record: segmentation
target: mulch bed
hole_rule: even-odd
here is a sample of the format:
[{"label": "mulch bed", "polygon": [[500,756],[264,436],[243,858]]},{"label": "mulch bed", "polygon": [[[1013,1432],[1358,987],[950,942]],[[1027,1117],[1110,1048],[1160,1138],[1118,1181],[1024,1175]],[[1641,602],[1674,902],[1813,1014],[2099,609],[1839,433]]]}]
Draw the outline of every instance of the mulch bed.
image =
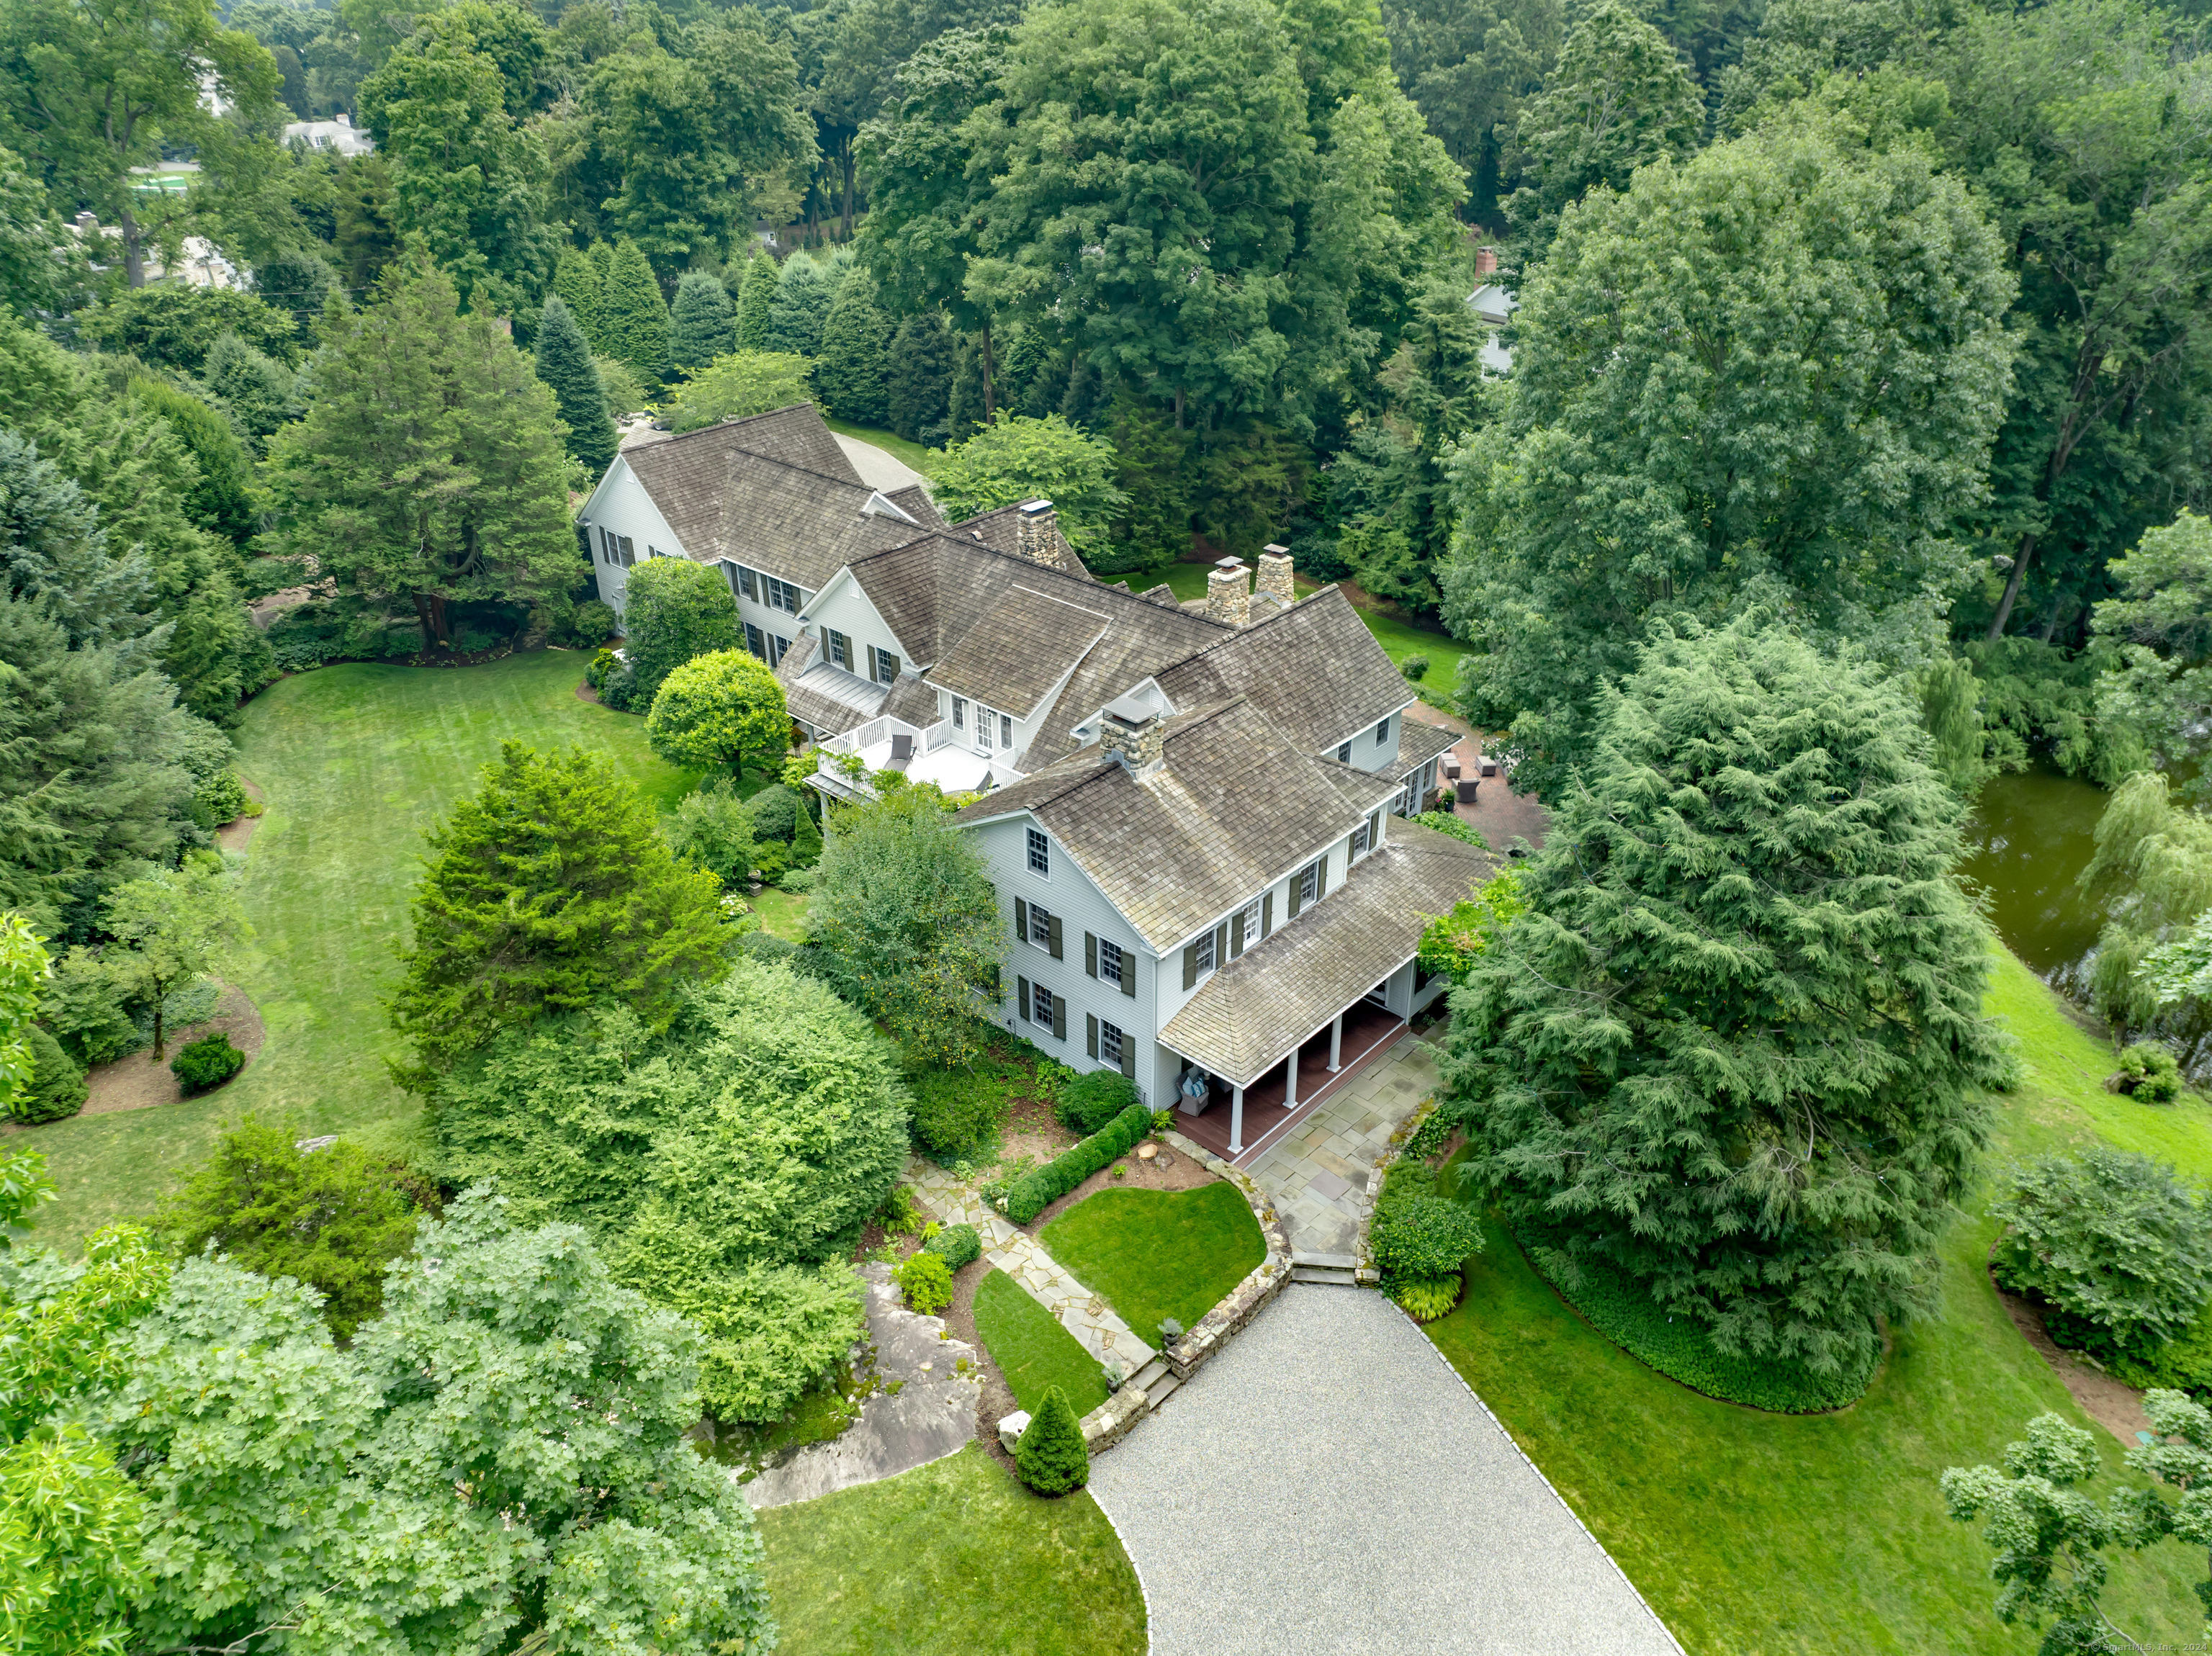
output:
[{"label": "mulch bed", "polygon": [[257,1057],[266,1038],[263,1020],[249,998],[235,986],[225,985],[214,1016],[201,1023],[164,1032],[167,1050],[161,1060],[154,1059],[150,1047],[89,1071],[87,1078],[90,1096],[80,1114],[95,1115],[158,1107],[179,1102],[184,1095],[168,1064],[179,1047],[210,1034],[223,1032],[246,1057],[247,1064],[238,1071],[241,1076]]}]

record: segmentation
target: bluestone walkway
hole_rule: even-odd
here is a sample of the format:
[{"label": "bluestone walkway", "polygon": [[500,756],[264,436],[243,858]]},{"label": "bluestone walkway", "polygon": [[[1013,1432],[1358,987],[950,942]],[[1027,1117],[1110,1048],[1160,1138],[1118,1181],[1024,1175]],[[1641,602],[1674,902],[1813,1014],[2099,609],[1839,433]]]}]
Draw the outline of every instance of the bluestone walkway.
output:
[{"label": "bluestone walkway", "polygon": [[1407,1032],[1389,1055],[1371,1064],[1345,1089],[1295,1125],[1248,1168],[1249,1174],[1270,1196],[1293,1251],[1342,1255],[1354,1251],[1358,1223],[1371,1211],[1374,1194],[1371,1174],[1392,1134],[1436,1089],[1439,1078],[1433,1048]]},{"label": "bluestone walkway", "polygon": [[1144,1427],[1093,1463],[1089,1489],[1114,1521],[1142,1578],[1152,1618],[1152,1656],[1681,1656],[1680,1648],[1601,1548],[1417,1327],[1377,1292],[1292,1285]]}]

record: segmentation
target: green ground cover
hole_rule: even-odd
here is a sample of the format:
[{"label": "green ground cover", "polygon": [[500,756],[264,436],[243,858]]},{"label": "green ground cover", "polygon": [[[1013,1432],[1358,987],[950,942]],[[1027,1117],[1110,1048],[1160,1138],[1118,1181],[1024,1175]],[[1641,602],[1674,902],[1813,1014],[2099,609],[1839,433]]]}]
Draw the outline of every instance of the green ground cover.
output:
[{"label": "green ground cover", "polygon": [[[1533,1271],[1499,1227],[1469,1268],[1466,1302],[1427,1331],[1692,1652],[2033,1652],[2036,1635],[1995,1620],[1988,1551],[1975,1531],[1947,1519],[1936,1481],[1947,1466],[1996,1461],[2033,1415],[2051,1410],[2089,1427],[2051,1371],[2017,1333],[1989,1283],[1984,1263],[1997,1228],[1983,1216],[1986,1189],[1970,1198],[1940,1253],[1945,1309],[1941,1319],[1895,1330],[1888,1359],[1860,1402],[1832,1415],[1764,1414],[1702,1398],[1655,1374],[1575,1316]],[[1992,1159],[1999,1162],[2098,1139],[2167,1158],[2191,1178],[2212,1177],[2212,1119],[2199,1100],[2168,1107],[2138,1106],[2100,1091],[2111,1056],[2013,956],[1999,952],[1989,1004],[2021,1036],[2027,1077],[2003,1107]],[[2106,1605],[2128,1635],[2147,1644],[2198,1641],[2204,1621],[2189,1584],[2204,1575],[2203,1558],[2170,1544],[2143,1556],[2115,1557]],[[2102,1427],[2091,1427],[2115,1475],[2122,1447]],[[2100,1478],[2089,1490],[2099,1497],[2117,1483]]]},{"label": "green ground cover", "polygon": [[766,932],[796,943],[805,943],[808,937],[805,919],[809,899],[805,895],[787,893],[774,888],[766,888],[749,899]]},{"label": "green ground cover", "polygon": [[1265,1259],[1265,1239],[1243,1198],[1234,1185],[1218,1181],[1185,1192],[1105,1188],[1069,1208],[1045,1226],[1040,1236],[1044,1247],[1071,1274],[1103,1298],[1140,1338],[1157,1345],[1159,1322],[1171,1317],[1188,1330]]},{"label": "green ground cover", "polygon": [[902,464],[927,476],[932,472],[931,456],[936,452],[887,430],[866,427],[830,417],[824,414],[824,424],[832,431],[883,448]]},{"label": "green ground cover", "polygon": [[380,998],[397,977],[392,945],[403,935],[426,827],[478,785],[480,769],[509,737],[544,749],[576,744],[611,755],[619,771],[668,807],[692,779],[651,755],[641,720],[577,699],[585,656],[549,650],[459,670],[348,664],[286,678],[248,706],[239,737],[241,770],[268,802],[247,854],[242,899],[257,936],[230,974],[253,998],[268,1026],[265,1048],[236,1080],[216,1094],[161,1108],[75,1119],[33,1130],[23,1142],[46,1152],[61,1199],[41,1213],[40,1233],[66,1247],[100,1225],[154,1208],[178,1174],[205,1156],[222,1122],[248,1113],[295,1117],[305,1131],[390,1137],[410,1131],[420,1106],[390,1083],[383,1062],[402,1050],[386,1024]]},{"label": "green ground cover", "polygon": [[1058,1385],[1079,1418],[1103,1403],[1109,1395],[1100,1365],[1048,1310],[1003,1271],[993,1269],[978,1285],[972,1308],[978,1333],[1000,1368],[1021,1409],[1034,1413],[1042,1406],[1047,1387]]},{"label": "green ground cover", "polygon": [[973,1443],[956,1454],[892,1478],[760,1513],[770,1599],[781,1629],[781,1656],[873,1656],[884,1652],[956,1652],[1025,1656],[1141,1656],[1147,1645],[1142,1589],[1111,1526],[1087,1492],[1048,1501],[1026,1490]]}]

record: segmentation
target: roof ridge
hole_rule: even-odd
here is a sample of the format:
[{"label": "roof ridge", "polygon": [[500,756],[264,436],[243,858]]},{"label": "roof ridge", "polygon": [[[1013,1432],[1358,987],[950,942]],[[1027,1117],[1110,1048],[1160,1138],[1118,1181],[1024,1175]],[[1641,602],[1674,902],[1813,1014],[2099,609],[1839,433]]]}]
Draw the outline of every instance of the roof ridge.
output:
[{"label": "roof ridge", "polygon": [[[1047,592],[1023,585],[1017,582],[1008,590],[1026,592],[1077,610],[1080,614],[1094,616],[1102,620],[1107,619],[1101,612]],[[1105,584],[1093,583],[1101,585]]]},{"label": "roof ridge", "polygon": [[[660,442],[639,445],[635,452],[643,454],[665,452],[679,443],[706,436],[724,434],[735,428],[802,407],[811,407],[811,403],[795,403],[781,409],[769,410],[754,416],[720,422],[690,433],[673,434]],[[864,481],[852,481],[827,474],[776,456],[740,446],[739,451],[750,458],[848,489],[875,493]],[[629,458],[618,451],[618,458]]]},{"label": "roof ridge", "polygon": [[[1332,593],[1341,593],[1340,583],[1331,582],[1310,593],[1307,597],[1261,618],[1232,628],[1229,637],[1216,640],[1162,669],[1164,672],[1188,664],[1200,657],[1242,639],[1256,634],[1295,615],[1306,604]],[[1352,608],[1348,597],[1346,601],[1347,608]]]}]

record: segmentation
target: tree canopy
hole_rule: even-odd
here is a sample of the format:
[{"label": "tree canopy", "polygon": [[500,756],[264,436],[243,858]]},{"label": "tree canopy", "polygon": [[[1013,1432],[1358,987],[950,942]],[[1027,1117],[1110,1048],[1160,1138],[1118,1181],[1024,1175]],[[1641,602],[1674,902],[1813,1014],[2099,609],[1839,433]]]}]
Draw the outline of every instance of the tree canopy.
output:
[{"label": "tree canopy", "polygon": [[947,451],[933,471],[930,488],[941,510],[954,521],[1042,497],[1052,500],[1060,528],[1075,550],[1088,560],[1107,553],[1109,526],[1125,500],[1114,481],[1115,451],[1111,442],[1089,435],[1055,414],[1039,419],[1018,416],[999,420]]},{"label": "tree canopy", "polygon": [[779,769],[790,740],[791,725],[783,689],[764,662],[745,652],[732,648],[697,656],[671,670],[653,697],[647,719],[647,737],[655,752],[672,764],[701,770],[726,767],[733,780],[740,777],[746,759],[763,770]]}]

